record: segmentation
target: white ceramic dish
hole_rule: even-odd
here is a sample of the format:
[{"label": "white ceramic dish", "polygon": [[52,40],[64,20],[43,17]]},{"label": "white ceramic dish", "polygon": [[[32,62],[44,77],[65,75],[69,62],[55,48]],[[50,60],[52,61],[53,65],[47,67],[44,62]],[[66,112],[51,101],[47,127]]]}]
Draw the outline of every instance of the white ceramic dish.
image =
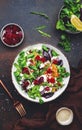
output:
[{"label": "white ceramic dish", "polygon": [[[36,48],[41,49],[42,45],[46,45],[47,47],[56,51],[59,55],[59,56],[63,61],[63,65],[66,69],[66,71],[70,73],[70,69],[68,61],[64,54],[59,50],[53,46],[52,46],[48,44],[44,44],[40,43],[41,44],[37,44],[29,46],[22,50],[25,51],[32,49],[38,49]],[[28,96],[26,92],[22,90],[19,84],[18,84],[14,75],[14,72],[16,68],[15,69],[14,63],[16,63],[19,55],[19,53],[16,57],[12,66],[11,73],[12,77],[12,81],[15,87],[21,96],[22,96],[26,99],[31,101],[39,103],[38,102],[40,101],[37,99],[33,99]],[[48,102],[53,100],[59,97],[65,90],[66,89],[69,82],[70,76],[68,76],[68,77],[64,79],[63,84],[64,82],[64,86],[62,88],[55,92],[53,96],[49,98],[45,99],[46,98],[43,98],[44,102]]]},{"label": "white ceramic dish", "polygon": [[63,126],[67,125],[70,125],[72,123],[73,119],[73,114],[72,110],[66,107],[61,107],[63,108],[58,109],[56,113],[56,118],[57,122],[61,125],[65,125]]}]

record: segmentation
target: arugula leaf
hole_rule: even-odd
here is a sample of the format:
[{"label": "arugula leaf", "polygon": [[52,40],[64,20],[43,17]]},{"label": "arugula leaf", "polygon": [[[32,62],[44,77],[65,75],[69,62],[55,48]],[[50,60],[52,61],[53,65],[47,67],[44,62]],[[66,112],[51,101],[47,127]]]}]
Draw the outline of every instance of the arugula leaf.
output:
[{"label": "arugula leaf", "polygon": [[61,31],[66,30],[65,25],[64,27],[64,22],[62,20],[58,20],[56,25],[56,29],[59,30],[63,30]]},{"label": "arugula leaf", "polygon": [[44,45],[42,45],[42,48],[43,50],[48,52],[49,48]]},{"label": "arugula leaf", "polygon": [[52,52],[52,56],[58,56],[59,55],[56,51],[52,50],[51,54]]},{"label": "arugula leaf", "polygon": [[68,21],[66,25],[67,29],[71,31],[76,32],[77,31],[75,27]]}]

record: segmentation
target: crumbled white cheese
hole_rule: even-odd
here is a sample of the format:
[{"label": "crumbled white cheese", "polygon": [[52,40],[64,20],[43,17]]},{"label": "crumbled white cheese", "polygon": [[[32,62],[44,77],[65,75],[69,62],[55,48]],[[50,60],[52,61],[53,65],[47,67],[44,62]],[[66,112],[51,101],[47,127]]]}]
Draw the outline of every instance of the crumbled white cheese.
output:
[{"label": "crumbled white cheese", "polygon": [[44,88],[45,87],[41,86],[40,87],[39,91],[41,92]]},{"label": "crumbled white cheese", "polygon": [[31,62],[30,61],[29,59],[27,63],[25,64],[28,66],[29,66]]},{"label": "crumbled white cheese", "polygon": [[45,64],[43,63],[40,64],[40,69],[43,68],[44,68]]}]

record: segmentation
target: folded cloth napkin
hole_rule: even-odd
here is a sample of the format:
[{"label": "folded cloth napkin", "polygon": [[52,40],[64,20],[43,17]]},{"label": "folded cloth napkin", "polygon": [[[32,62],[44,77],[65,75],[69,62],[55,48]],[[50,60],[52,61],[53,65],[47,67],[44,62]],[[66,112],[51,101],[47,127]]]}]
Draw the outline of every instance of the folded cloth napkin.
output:
[{"label": "folded cloth napkin", "polygon": [[[60,97],[53,101],[49,103],[46,103],[45,108],[47,111],[48,112],[44,112],[44,107],[42,110],[42,108],[44,105],[41,106],[41,111],[34,113],[34,115],[29,119],[30,118],[25,118],[19,119],[16,123],[13,128],[13,130],[56,130],[54,129],[59,130],[81,130],[82,128],[82,59],[79,64],[77,69],[71,68],[71,76],[69,84],[66,90]],[[57,123],[56,119],[55,115],[56,117],[56,112],[60,107],[64,107],[62,106],[70,108],[73,110],[74,116],[73,122],[71,124],[67,126],[62,126]]]}]

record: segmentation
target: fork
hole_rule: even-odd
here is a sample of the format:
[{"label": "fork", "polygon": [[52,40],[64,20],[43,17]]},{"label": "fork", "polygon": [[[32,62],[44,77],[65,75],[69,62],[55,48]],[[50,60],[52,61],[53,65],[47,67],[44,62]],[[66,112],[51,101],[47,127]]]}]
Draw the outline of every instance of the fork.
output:
[{"label": "fork", "polygon": [[11,94],[8,90],[7,88],[1,80],[0,79],[0,83],[3,88],[7,94],[8,94],[10,98],[13,102],[13,104],[16,110],[17,110],[21,117],[25,116],[26,115],[26,111],[23,106],[22,103],[21,103],[18,101],[14,100],[14,99]]}]

